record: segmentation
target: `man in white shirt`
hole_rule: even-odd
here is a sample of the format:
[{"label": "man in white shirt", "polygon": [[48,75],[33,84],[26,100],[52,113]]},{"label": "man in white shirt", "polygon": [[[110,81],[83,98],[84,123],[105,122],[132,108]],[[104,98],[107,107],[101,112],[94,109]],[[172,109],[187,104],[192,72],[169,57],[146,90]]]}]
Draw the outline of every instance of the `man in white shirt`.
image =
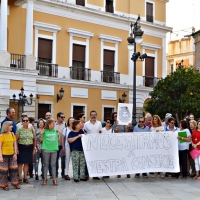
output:
[{"label": "man in white shirt", "polygon": [[[63,112],[59,112],[58,114],[57,112],[57,121],[55,123],[55,130],[59,130],[61,134],[60,133],[59,142],[59,149],[57,153],[56,169],[56,176],[58,176],[59,164],[59,160],[60,152],[62,148],[62,132],[63,130],[66,126],[65,121],[64,123],[65,117]],[[62,156],[61,159],[61,170],[62,168],[61,176],[64,177],[65,161],[65,156]]]},{"label": "man in white shirt", "polygon": [[[102,129],[102,125],[101,122],[96,119],[97,117],[97,112],[93,110],[90,113],[90,120],[85,123],[84,126],[84,131],[88,134],[97,134],[101,133]],[[93,179],[100,180],[100,178],[98,177],[93,177]],[[86,170],[86,177],[87,175],[87,168]]]},{"label": "man in white shirt", "polygon": [[88,134],[101,133],[102,129],[102,127],[101,122],[96,119],[97,117],[97,112],[93,110],[93,111],[90,112],[90,120],[85,123],[84,128],[85,132]]}]

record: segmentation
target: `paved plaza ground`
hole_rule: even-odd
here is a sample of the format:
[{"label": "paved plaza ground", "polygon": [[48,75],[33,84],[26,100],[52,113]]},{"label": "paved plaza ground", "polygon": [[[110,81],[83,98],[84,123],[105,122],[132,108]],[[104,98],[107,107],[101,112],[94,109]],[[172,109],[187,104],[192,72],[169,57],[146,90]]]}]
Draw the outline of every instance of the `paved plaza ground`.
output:
[{"label": "paved plaza ground", "polygon": [[[87,182],[83,182],[75,183],[73,180],[67,181],[61,178],[61,177],[57,179],[59,184],[58,186],[52,186],[52,180],[48,178],[48,182],[47,186],[41,186],[42,180],[38,182],[34,181],[34,179],[30,179],[30,185],[22,185],[20,190],[16,190],[10,186],[10,191],[4,191],[0,189],[0,200],[12,200],[16,199],[23,200],[159,200],[179,200],[200,200],[200,181],[196,181],[189,178],[186,180],[175,180],[171,178],[167,178],[161,179],[160,178],[154,179],[149,176],[149,178],[134,178],[134,175],[129,179],[124,176],[118,180],[115,176],[108,179],[95,180],[91,179]],[[70,175],[72,178],[72,170],[70,170]]]}]

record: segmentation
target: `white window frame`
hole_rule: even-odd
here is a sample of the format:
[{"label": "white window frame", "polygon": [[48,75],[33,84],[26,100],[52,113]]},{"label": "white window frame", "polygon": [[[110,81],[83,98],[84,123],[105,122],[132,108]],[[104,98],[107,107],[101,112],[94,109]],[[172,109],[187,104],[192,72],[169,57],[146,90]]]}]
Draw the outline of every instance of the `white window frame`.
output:
[{"label": "white window frame", "polygon": [[[147,56],[150,57],[154,57],[155,60],[154,65],[154,77],[157,77],[158,63],[158,50],[161,49],[161,46],[155,45],[156,44],[144,43],[144,42],[141,44],[142,48],[142,54],[146,53],[145,52],[145,50],[150,50],[156,52],[153,54],[147,53]],[[145,60],[142,64],[142,76],[145,76]]]},{"label": "white window frame", "polygon": [[[113,15],[115,13],[116,5],[116,0],[113,0],[113,8],[114,6]],[[104,0],[104,10],[106,13],[106,8],[105,10],[106,4],[106,0]]]},{"label": "white window frame", "polygon": [[[56,37],[57,39],[56,35],[59,30],[61,30],[61,27],[56,25],[52,24],[43,23],[35,21],[34,23],[35,31],[35,43],[34,56],[36,57],[36,61],[38,61],[38,39],[40,38],[52,40],[52,63],[55,64],[56,64]],[[53,36],[51,36],[43,34],[39,34],[39,30],[41,30],[51,32],[53,33]]]},{"label": "white window frame", "polygon": [[[81,30],[70,28],[66,30],[68,31],[66,32],[68,32],[70,36],[69,47],[69,66],[72,66],[73,62],[73,44],[83,45],[86,46],[85,53],[85,68],[89,69],[89,42],[90,38],[94,36],[94,33],[89,32]],[[74,40],[73,37],[74,36],[86,39],[86,42],[80,41],[78,40]]]},{"label": "white window frame", "polygon": [[147,3],[149,3],[153,4],[153,23],[155,23],[155,2],[150,0],[145,0],[145,18],[147,22],[148,22],[146,18],[147,8],[146,4],[147,6]]},{"label": "white window frame", "polygon": [[37,120],[38,118],[38,104],[50,104],[51,106],[51,113],[53,118],[54,114],[54,102],[50,101],[44,101],[38,100],[40,101],[35,101],[35,112],[36,110],[35,115]]},{"label": "white window frame", "polygon": [[87,119],[87,104],[75,103],[71,103],[71,116],[73,116],[74,106],[81,106],[85,107],[85,116]]},{"label": "white window frame", "polygon": [[[114,62],[115,60],[114,72],[118,72],[118,46],[119,42],[123,41],[122,40],[121,38],[107,35],[101,34],[100,33],[99,37],[101,40],[101,50],[100,54],[101,52],[100,59],[101,57],[100,64],[101,69],[100,71],[104,70],[103,69],[104,63],[103,64],[104,58],[104,50],[110,50],[115,51],[115,58]],[[113,43],[115,44],[115,47],[112,47],[104,45],[104,42]]]},{"label": "white window frame", "polygon": [[[102,122],[104,119],[104,108],[113,108],[115,110],[113,112],[117,111],[116,110],[116,106],[112,105],[102,105]],[[112,113],[111,112],[111,114],[112,114]],[[111,119],[111,116],[110,117]]]}]

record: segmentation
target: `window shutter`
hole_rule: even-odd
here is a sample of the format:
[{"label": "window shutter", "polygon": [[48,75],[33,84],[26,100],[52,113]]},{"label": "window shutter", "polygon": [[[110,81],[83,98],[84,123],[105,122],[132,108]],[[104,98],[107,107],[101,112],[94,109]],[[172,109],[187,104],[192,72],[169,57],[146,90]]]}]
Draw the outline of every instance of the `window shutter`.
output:
[{"label": "window shutter", "polygon": [[114,66],[115,66],[114,60],[115,56],[115,51],[108,50],[104,50],[104,65],[108,65],[113,67]]},{"label": "window shutter", "polygon": [[145,58],[145,76],[148,77],[154,77],[154,62],[155,58],[153,57],[149,57]]},{"label": "window shutter", "polygon": [[73,44],[73,60],[83,62],[85,62],[85,46],[81,45]]},{"label": "window shutter", "polygon": [[50,40],[41,38],[38,38],[38,57],[40,58],[44,58],[52,60],[52,42],[54,41]]}]

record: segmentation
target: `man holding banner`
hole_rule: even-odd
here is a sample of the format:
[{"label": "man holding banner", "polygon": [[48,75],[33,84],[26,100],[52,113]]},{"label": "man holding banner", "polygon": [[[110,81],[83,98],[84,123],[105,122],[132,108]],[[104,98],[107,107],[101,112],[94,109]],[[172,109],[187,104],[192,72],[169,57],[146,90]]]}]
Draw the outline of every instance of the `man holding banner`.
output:
[{"label": "man holding banner", "polygon": [[[97,112],[93,110],[90,113],[90,120],[85,123],[84,127],[84,131],[88,134],[96,134],[101,133],[102,129],[102,127],[101,122],[96,119],[97,117]],[[93,177],[93,179],[100,180],[100,178],[98,177]]]},{"label": "man holding banner", "polygon": [[[139,120],[139,124],[138,125],[134,127],[134,131],[132,132],[149,132],[150,130],[148,126],[145,126],[144,122],[145,124],[145,118],[144,117],[140,117]],[[148,178],[148,177],[147,173],[142,173],[142,176],[146,178]],[[138,174],[135,174],[135,178],[139,178],[140,177],[140,173],[136,173]]]}]

